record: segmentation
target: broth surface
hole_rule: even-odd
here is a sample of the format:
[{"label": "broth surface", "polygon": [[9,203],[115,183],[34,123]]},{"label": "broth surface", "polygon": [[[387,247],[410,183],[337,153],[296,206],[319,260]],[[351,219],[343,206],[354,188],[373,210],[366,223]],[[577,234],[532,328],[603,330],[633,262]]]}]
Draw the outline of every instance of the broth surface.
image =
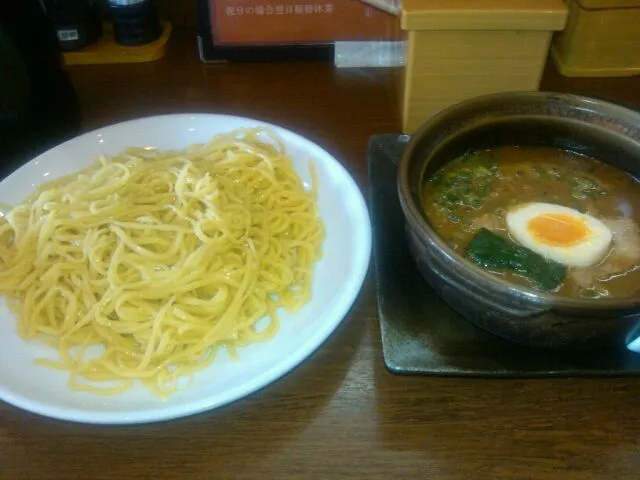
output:
[{"label": "broth surface", "polygon": [[[463,254],[468,244],[482,228],[512,240],[507,228],[505,217],[509,208],[529,202],[552,203],[572,208],[604,222],[614,234],[614,242],[608,255],[597,265],[587,268],[571,268],[556,293],[573,297],[630,296],[640,291],[640,184],[630,175],[596,159],[549,147],[522,147],[503,146],[484,150],[470,151],[438,170],[423,186],[422,199],[424,211],[437,232],[457,251]],[[493,271],[518,284],[532,286],[527,278],[514,273]]]}]

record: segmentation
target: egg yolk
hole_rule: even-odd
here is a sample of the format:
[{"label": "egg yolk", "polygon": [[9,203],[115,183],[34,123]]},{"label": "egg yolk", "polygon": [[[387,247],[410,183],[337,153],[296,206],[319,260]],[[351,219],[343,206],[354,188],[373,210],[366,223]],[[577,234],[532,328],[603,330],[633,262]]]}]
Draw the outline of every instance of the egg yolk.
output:
[{"label": "egg yolk", "polygon": [[553,246],[570,246],[582,242],[587,236],[589,231],[584,221],[569,214],[561,213],[545,213],[533,217],[528,223],[527,227],[529,231],[536,239],[542,243]]}]

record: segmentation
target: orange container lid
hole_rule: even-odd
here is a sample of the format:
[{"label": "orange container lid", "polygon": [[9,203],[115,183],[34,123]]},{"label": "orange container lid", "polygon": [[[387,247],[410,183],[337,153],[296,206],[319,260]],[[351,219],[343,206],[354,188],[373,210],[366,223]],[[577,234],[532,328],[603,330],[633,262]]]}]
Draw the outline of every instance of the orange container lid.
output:
[{"label": "orange container lid", "polygon": [[569,11],[562,0],[404,0],[401,15],[401,26],[403,30],[547,30],[556,31],[564,28]]}]

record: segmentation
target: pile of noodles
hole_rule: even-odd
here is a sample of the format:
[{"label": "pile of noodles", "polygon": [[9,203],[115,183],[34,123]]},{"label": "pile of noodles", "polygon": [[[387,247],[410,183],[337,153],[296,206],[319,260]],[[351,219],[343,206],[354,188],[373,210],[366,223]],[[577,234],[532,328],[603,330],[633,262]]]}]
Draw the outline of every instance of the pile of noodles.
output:
[{"label": "pile of noodles", "polygon": [[279,328],[276,311],[280,306],[294,312],[309,300],[314,262],[320,258],[324,229],[318,212],[315,179],[311,188],[306,190],[278,136],[262,129],[237,130],[178,152],[132,148],[113,158],[103,157],[88,169],[44,185],[21,205],[5,209],[0,224],[0,291],[17,315],[19,334],[26,339],[38,338],[59,350],[59,361],[37,360],[41,364],[70,371],[70,388],[110,395],[128,389],[136,379],[163,398],[175,391],[178,379],[210,364],[219,348],[227,348],[234,356],[236,347],[271,338]]}]

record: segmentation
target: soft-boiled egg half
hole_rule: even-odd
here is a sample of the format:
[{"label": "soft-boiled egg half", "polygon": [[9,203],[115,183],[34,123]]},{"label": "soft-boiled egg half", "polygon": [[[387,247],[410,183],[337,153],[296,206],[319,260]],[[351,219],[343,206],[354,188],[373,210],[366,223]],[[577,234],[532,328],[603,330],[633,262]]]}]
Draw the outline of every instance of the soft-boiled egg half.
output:
[{"label": "soft-boiled egg half", "polygon": [[506,216],[507,227],[510,234],[517,242],[548,259],[552,260],[567,266],[580,267],[588,267],[596,264],[608,253],[612,238],[612,232],[602,222],[591,216],[570,208],[559,205],[546,203],[528,203],[515,206],[509,210]]}]

